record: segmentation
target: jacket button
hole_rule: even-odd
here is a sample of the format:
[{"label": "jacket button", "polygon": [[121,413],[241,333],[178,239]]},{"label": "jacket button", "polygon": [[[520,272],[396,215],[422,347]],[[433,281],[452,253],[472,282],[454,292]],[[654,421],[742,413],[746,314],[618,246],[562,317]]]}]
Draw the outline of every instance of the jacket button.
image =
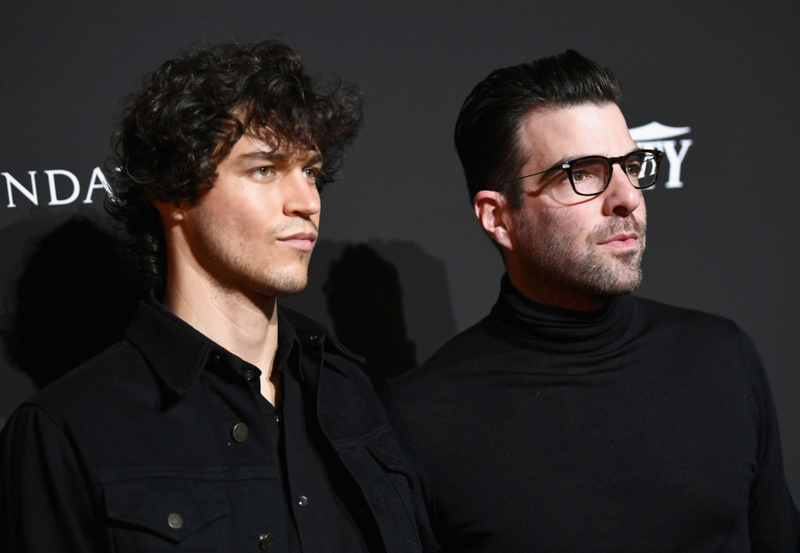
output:
[{"label": "jacket button", "polygon": [[238,423],[233,427],[232,431],[232,435],[233,439],[237,442],[243,442],[248,438],[249,434],[249,429],[245,423]]},{"label": "jacket button", "polygon": [[251,369],[247,369],[244,374],[247,380],[251,382],[255,380],[257,375],[256,371],[255,371]]},{"label": "jacket button", "polygon": [[304,507],[308,505],[309,501],[307,497],[303,495],[299,495],[301,496],[298,496],[297,502],[299,506]]},{"label": "jacket button", "polygon": [[171,513],[168,517],[167,521],[170,528],[177,530],[181,529],[183,526],[183,519],[179,514],[175,513]]},{"label": "jacket button", "polygon": [[259,537],[259,547],[262,551],[266,551],[273,545],[274,541],[274,534],[270,532],[271,533],[264,534]]}]

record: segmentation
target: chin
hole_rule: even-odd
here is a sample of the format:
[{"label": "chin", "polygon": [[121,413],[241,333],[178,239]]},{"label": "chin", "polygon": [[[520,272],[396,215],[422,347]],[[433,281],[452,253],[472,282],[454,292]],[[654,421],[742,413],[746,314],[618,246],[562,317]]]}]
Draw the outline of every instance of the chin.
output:
[{"label": "chin", "polygon": [[273,297],[287,297],[295,295],[299,293],[305,289],[305,285],[302,285],[295,288],[274,290],[272,293],[266,294]]},{"label": "chin", "polygon": [[642,280],[642,275],[641,270],[638,270],[638,274],[633,275],[629,278],[603,282],[598,288],[598,292],[603,295],[609,297],[618,296],[631,293],[638,288]]},{"label": "chin", "polygon": [[276,297],[283,297],[297,294],[306,288],[308,280],[306,271],[304,270],[301,275],[293,272],[275,275],[266,283],[268,291],[265,294]]},{"label": "chin", "polygon": [[642,280],[641,261],[641,255],[637,252],[631,252],[627,259],[614,263],[590,263],[585,266],[579,279],[580,283],[585,290],[599,297],[615,297],[633,292],[640,284]]}]

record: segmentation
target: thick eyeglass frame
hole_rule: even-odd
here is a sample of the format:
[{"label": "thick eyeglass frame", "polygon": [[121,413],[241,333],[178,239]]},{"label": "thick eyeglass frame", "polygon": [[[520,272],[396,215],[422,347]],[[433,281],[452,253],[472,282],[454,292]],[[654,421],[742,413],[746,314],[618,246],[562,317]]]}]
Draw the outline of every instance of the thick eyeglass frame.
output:
[{"label": "thick eyeglass frame", "polygon": [[[648,189],[656,184],[660,168],[660,163],[664,154],[658,150],[637,149],[623,156],[609,158],[604,156],[587,156],[564,162],[557,164],[550,168],[539,172],[519,177],[504,182],[499,186],[503,187],[508,183],[547,173],[556,170],[564,170],[567,174],[573,190],[577,195],[584,196],[595,196],[603,193],[607,188],[610,183],[612,177],[614,164],[619,164],[622,170],[627,174],[627,164],[630,157],[645,154],[649,154],[653,155],[655,162],[655,169],[653,182],[645,186],[638,186],[634,184],[628,175],[628,180],[634,188],[641,189]],[[606,182],[600,191],[591,193],[579,192],[574,182],[572,173],[573,165],[586,161],[588,160],[602,160],[607,163],[609,168]]]}]

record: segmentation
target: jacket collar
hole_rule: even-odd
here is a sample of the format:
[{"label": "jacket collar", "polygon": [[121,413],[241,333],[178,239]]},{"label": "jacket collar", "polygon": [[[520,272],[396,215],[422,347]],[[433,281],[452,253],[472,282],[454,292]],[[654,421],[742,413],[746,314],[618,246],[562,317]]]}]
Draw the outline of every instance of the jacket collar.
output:
[{"label": "jacket collar", "polygon": [[127,338],[139,349],[168,389],[177,395],[182,395],[186,393],[202,372],[212,352],[223,353],[234,356],[169,311],[151,296],[147,300],[139,302],[131,323],[126,332]]},{"label": "jacket collar", "polygon": [[[198,379],[211,357],[236,371],[240,370],[244,361],[217,344],[171,312],[151,296],[140,303],[126,332],[127,338],[141,351],[165,386],[176,395],[184,395]],[[304,352],[323,350],[336,353],[360,363],[364,360],[350,352],[330,335],[325,328],[302,314],[279,306],[279,344],[290,344],[295,340],[299,342]],[[281,353],[288,356],[286,347]],[[276,366],[280,364],[277,359]]]},{"label": "jacket collar", "polygon": [[341,344],[330,334],[326,328],[315,321],[297,312],[287,308],[279,306],[278,311],[281,322],[287,322],[293,328],[304,351],[312,351],[315,349],[323,349],[328,353],[334,353],[340,355],[358,363],[365,363],[364,358],[354,354]]}]

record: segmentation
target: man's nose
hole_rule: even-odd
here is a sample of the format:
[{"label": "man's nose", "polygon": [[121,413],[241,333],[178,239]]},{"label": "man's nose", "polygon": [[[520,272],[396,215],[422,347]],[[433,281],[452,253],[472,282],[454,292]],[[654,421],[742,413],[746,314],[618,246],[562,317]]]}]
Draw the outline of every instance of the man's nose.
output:
[{"label": "man's nose", "polygon": [[636,210],[643,201],[641,190],[634,187],[625,170],[619,162],[612,166],[611,180],[604,194],[604,214],[609,216],[613,214],[620,216],[627,216]]},{"label": "man's nose", "polygon": [[291,172],[287,177],[288,182],[286,183],[284,203],[284,210],[287,215],[306,217],[320,212],[320,196],[314,179],[307,176],[304,170],[298,169]]}]

